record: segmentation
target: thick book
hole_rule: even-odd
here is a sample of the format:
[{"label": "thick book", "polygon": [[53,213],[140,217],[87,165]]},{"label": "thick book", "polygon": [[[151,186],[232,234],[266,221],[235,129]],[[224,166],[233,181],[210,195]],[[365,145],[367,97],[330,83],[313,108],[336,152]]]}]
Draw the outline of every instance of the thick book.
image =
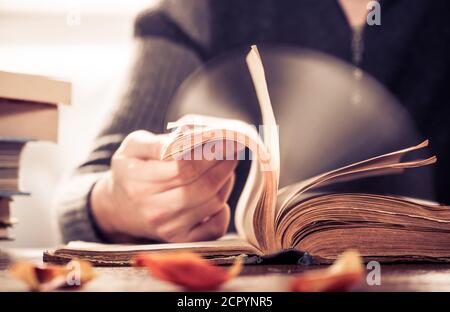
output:
[{"label": "thick book", "polygon": [[8,138],[4,138],[0,137],[0,197],[9,197],[15,195],[26,195],[27,193],[21,191],[19,183],[19,175],[20,159],[21,153],[24,147],[29,140],[24,139]]},{"label": "thick book", "polygon": [[20,73],[0,71],[0,98],[18,100],[34,103],[63,104],[71,104],[71,85],[69,82],[59,79],[42,76]]},{"label": "thick book", "polygon": [[58,142],[58,119],[59,115],[57,106],[52,104],[40,103],[34,103],[16,100],[4,99],[0,98],[0,137],[19,138],[23,138],[54,142]]},{"label": "thick book", "polygon": [[71,100],[71,83],[57,79],[47,77],[18,73],[0,71],[0,136],[5,137],[24,138],[57,142],[58,136],[58,104],[70,104]]},{"label": "thick book", "polygon": [[11,237],[9,232],[9,228],[13,226],[13,224],[17,222],[16,221],[15,219],[11,218],[10,211],[10,207],[11,199],[6,197],[1,197],[0,195],[0,240],[9,240],[13,237]]},{"label": "thick book", "polygon": [[44,253],[44,261],[64,262],[74,258],[81,258],[99,265],[129,265],[136,254],[144,252],[158,252],[170,250],[192,251],[220,263],[226,263],[238,255],[246,254],[248,263],[254,263],[267,256],[290,250],[296,250],[308,255],[309,263],[329,263],[335,260],[339,254],[350,248],[357,249],[366,261],[375,260],[382,262],[432,261],[450,262],[450,207],[411,198],[365,193],[325,193],[322,186],[375,176],[394,174],[435,163],[437,157],[421,158],[411,158],[415,152],[428,147],[428,140],[414,146],[354,163],[279,189],[280,167],[280,158],[278,130],[269,95],[262,61],[256,47],[252,47],[247,57],[247,63],[260,105],[264,132],[259,134],[255,127],[238,120],[221,119],[213,117],[189,115],[167,126],[173,130],[160,159],[179,159],[199,148],[227,140],[247,147],[252,153],[251,169],[237,206],[234,220],[238,235],[214,241],[172,244],[124,245],[111,245],[82,242],[73,242],[55,250],[49,250]]}]

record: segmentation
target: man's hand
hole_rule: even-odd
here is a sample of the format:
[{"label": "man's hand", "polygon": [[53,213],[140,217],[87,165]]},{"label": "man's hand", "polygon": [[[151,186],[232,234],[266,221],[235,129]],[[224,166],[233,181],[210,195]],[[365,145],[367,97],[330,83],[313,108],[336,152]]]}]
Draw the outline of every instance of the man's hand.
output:
[{"label": "man's hand", "polygon": [[160,152],[166,136],[153,134],[146,131],[138,131],[130,134],[124,141],[113,157],[110,170],[94,187],[91,197],[92,212],[99,228],[105,236],[112,239],[116,236],[126,235],[127,237],[151,239],[166,242],[182,242],[208,240],[219,238],[226,232],[230,218],[230,209],[226,203],[232,190],[235,178],[234,171],[237,165],[238,160],[176,160],[160,161]]}]

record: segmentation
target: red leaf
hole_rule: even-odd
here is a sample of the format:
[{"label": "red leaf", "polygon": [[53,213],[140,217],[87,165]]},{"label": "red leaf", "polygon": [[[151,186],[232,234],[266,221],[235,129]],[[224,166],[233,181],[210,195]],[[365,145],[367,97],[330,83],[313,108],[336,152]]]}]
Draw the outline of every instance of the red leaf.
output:
[{"label": "red leaf", "polygon": [[212,290],[216,289],[224,283],[240,273],[242,266],[242,259],[238,258],[230,269],[226,269],[216,266],[194,253],[184,252],[166,252],[168,253],[150,254],[143,254],[136,256],[134,261],[136,266],[147,267],[154,277],[176,284],[190,290]]},{"label": "red leaf", "polygon": [[349,250],[340,255],[333,265],[325,269],[320,269],[303,273],[297,276],[291,283],[291,290],[301,292],[322,292],[345,291],[349,290],[363,279],[364,271],[362,263],[362,258],[358,252],[353,250]]},{"label": "red leaf", "polygon": [[[92,266],[89,262],[74,260],[65,265],[45,265],[39,266],[27,261],[19,261],[13,264],[9,270],[12,276],[22,281],[33,291],[48,291],[66,287],[81,286],[95,277],[95,275]],[[70,285],[68,282],[69,278],[77,276],[70,276],[75,273],[79,275],[79,285],[75,283]],[[74,272],[74,267],[78,271]]]}]

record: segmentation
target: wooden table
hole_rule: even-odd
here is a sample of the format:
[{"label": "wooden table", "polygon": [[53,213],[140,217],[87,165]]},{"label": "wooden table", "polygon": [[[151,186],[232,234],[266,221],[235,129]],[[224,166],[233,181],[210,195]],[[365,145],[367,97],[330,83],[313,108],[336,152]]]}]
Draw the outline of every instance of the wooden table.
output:
[{"label": "wooden table", "polygon": [[[450,264],[393,264],[381,266],[381,285],[370,286],[364,281],[353,290],[360,291],[450,291]],[[180,289],[169,284],[152,278],[145,269],[125,267],[115,268],[96,268],[98,277],[86,285],[80,291],[175,291]],[[237,278],[225,284],[222,290],[227,291],[281,291],[286,290],[290,279],[295,273],[318,268],[296,265],[250,265],[245,267],[241,275]],[[23,291],[27,289],[24,284],[10,276],[7,269],[3,267],[0,271],[0,291]],[[8,251],[17,259],[25,259],[39,262],[42,258],[42,250],[34,249],[12,249]]]}]

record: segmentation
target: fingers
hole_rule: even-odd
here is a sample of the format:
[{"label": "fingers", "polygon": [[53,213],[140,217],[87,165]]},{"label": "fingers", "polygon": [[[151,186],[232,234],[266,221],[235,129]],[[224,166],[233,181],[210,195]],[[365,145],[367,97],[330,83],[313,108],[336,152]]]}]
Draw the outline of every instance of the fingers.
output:
[{"label": "fingers", "polygon": [[112,164],[123,177],[143,182],[156,183],[165,183],[164,189],[156,191],[162,191],[194,181],[219,162],[219,160],[209,160],[199,157],[200,160],[196,160],[195,151],[191,151],[192,156],[185,158],[193,160],[183,160],[161,161],[159,156],[164,145],[165,136],[155,135],[146,131],[136,131],[129,135],[124,141],[118,151],[113,157]]},{"label": "fingers", "polygon": [[212,240],[221,237],[226,233],[230,219],[230,207],[225,203],[217,212],[204,221],[196,224],[196,225],[190,228],[181,228],[174,223],[168,223],[158,228],[157,232],[158,236],[162,241],[170,243],[181,242],[188,242]]},{"label": "fingers", "polygon": [[190,230],[188,234],[181,240],[186,242],[201,241],[213,240],[217,239],[221,237],[226,233],[230,219],[230,208],[226,203],[224,208],[204,222],[199,224]]},{"label": "fingers", "polygon": [[188,233],[195,227],[200,224],[207,221],[212,216],[220,212],[220,210],[224,209],[229,196],[232,191],[235,180],[235,175],[234,172],[224,185],[214,197],[197,207],[182,210],[176,213],[171,212],[167,209],[160,211],[149,211],[147,214],[149,222],[152,226],[152,230],[155,230],[155,223],[159,225],[156,231],[158,236],[162,241],[169,242],[175,242],[185,238]]},{"label": "fingers", "polygon": [[[143,160],[160,160],[162,149],[170,140],[169,135],[157,135],[145,130],[139,130],[129,134],[122,143],[118,151],[121,155],[132,158],[137,158]],[[183,160],[214,160],[235,159],[234,155],[242,151],[244,147],[240,144],[232,141],[222,140],[218,140],[214,141],[208,142],[201,146],[189,151],[182,155],[176,155]],[[172,159],[176,161],[181,159]]]},{"label": "fingers", "polygon": [[156,183],[165,183],[164,188],[155,191],[163,191],[195,181],[197,179],[223,159],[228,159],[233,160],[237,159],[236,154],[242,151],[242,145],[231,141],[221,141],[209,142],[183,156],[181,160],[176,160],[160,161],[160,155],[163,147],[168,139],[167,135],[156,135],[148,131],[140,130],[132,133],[126,138],[112,160],[112,166],[119,167],[118,171],[126,177],[130,177],[135,180],[143,182]]},{"label": "fingers", "polygon": [[217,213],[222,209],[223,209],[232,191],[235,180],[235,176],[236,175],[232,174],[220,191],[214,197],[197,207],[192,208],[188,209],[184,209],[176,218],[176,220],[173,220],[172,225],[180,230],[178,231],[187,233],[189,231],[194,227],[203,222],[208,218]]},{"label": "fingers", "polygon": [[205,174],[206,172],[219,163],[219,161],[169,161],[159,161],[153,160],[145,161],[138,159],[119,158],[112,159],[112,164],[115,174],[124,181],[133,181],[133,184],[140,184],[146,188],[148,193],[158,193],[167,191],[174,188],[183,186],[193,182]]},{"label": "fingers", "polygon": [[215,196],[233,174],[238,162],[234,159],[229,161],[220,161],[210,169],[206,171],[203,175],[193,182],[182,186],[170,189],[167,191],[152,196],[153,205],[160,206],[164,206],[171,211],[175,213],[187,209],[198,207]]},{"label": "fingers", "polygon": [[164,183],[171,188],[189,183],[197,179],[210,169],[219,163],[219,161],[197,160],[167,161],[157,161],[155,160],[145,161],[136,160],[132,161],[133,166],[129,168],[130,172],[130,176],[143,182],[160,183]]},{"label": "fingers", "polygon": [[160,158],[161,151],[165,143],[169,136],[163,135],[156,135],[150,132],[144,130],[140,130],[130,133],[125,139],[122,143],[118,151],[118,154],[130,158],[135,158],[143,160],[159,160]]}]

